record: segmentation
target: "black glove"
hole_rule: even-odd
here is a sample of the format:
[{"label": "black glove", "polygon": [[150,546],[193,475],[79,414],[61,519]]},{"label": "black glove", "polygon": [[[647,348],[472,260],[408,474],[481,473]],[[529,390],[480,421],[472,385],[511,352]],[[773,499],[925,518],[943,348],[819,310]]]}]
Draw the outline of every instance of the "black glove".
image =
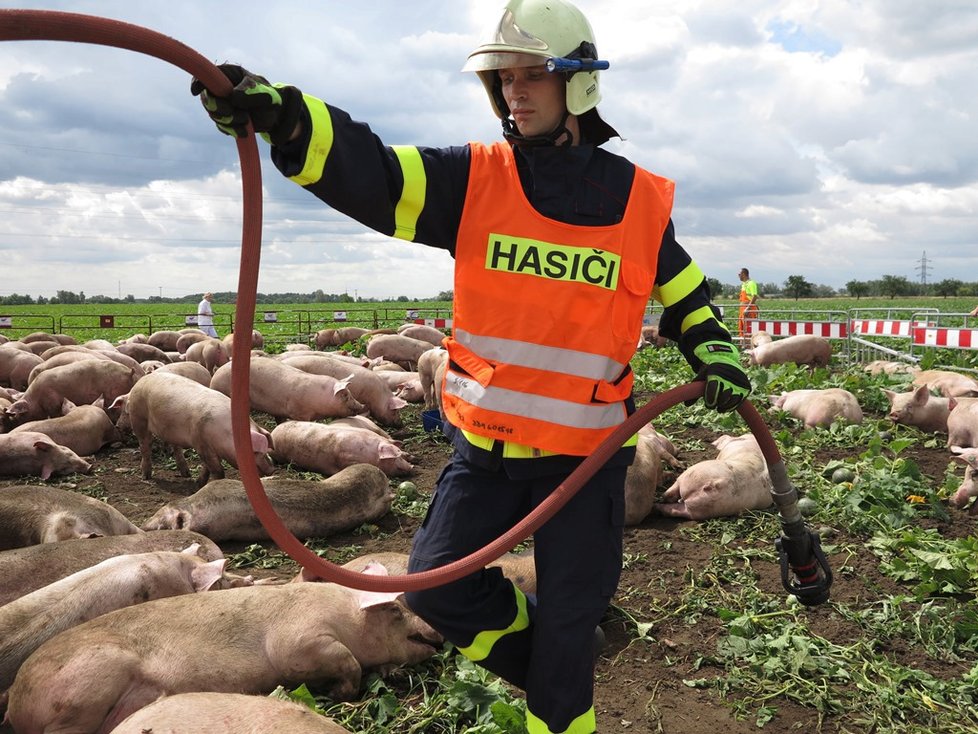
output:
[{"label": "black glove", "polygon": [[247,124],[250,119],[254,130],[273,145],[280,145],[288,141],[298,124],[300,112],[303,102],[301,92],[294,86],[269,83],[264,77],[251,73],[239,65],[223,64],[218,67],[228,78],[234,86],[229,97],[216,97],[196,77],[192,80],[191,93],[200,97],[201,103],[220,131],[235,138],[245,137],[247,133]]},{"label": "black glove", "polygon": [[738,349],[731,343],[719,341],[709,341],[697,346],[694,350],[694,355],[703,363],[694,381],[706,381],[703,399],[706,406],[719,412],[726,412],[736,409],[747,397],[751,391],[751,385],[748,377],[740,362]]}]

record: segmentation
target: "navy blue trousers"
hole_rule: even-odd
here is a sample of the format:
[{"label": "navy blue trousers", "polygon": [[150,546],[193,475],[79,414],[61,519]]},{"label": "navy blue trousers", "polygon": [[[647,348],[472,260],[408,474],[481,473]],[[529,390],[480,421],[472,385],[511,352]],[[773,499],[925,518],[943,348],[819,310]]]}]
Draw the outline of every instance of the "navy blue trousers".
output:
[{"label": "navy blue trousers", "polygon": [[[601,469],[563,508],[533,535],[538,594],[528,598],[529,628],[501,636],[478,663],[526,692],[528,710],[555,732],[563,732],[571,722],[593,706],[594,633],[619,583],[622,559],[625,465]],[[504,468],[486,469],[470,463],[456,453],[439,477],[426,518],[415,536],[408,571],[418,572],[445,565],[487,545],[522,519],[566,478],[565,474],[513,479]],[[406,594],[409,606],[457,647],[468,648],[480,632],[507,629],[517,614],[517,596],[511,583],[495,568],[482,570],[444,586]]]}]

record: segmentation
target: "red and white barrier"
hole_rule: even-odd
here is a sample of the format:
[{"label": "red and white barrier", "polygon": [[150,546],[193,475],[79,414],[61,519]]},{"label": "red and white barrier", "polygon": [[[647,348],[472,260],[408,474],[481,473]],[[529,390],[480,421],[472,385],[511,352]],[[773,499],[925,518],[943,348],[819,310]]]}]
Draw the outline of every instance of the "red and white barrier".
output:
[{"label": "red and white barrier", "polygon": [[851,334],[858,336],[888,336],[909,338],[913,329],[917,327],[933,326],[933,324],[921,321],[913,322],[906,320],[866,320],[854,319],[850,322]]},{"label": "red and white barrier", "polygon": [[765,331],[773,337],[804,335],[814,335],[829,339],[843,339],[848,337],[848,330],[846,322],[777,321],[759,320],[747,320],[747,326],[749,333],[755,333],[759,331]]},{"label": "red and white barrier", "polygon": [[437,318],[427,318],[425,319],[417,318],[412,321],[417,324],[421,324],[441,329],[451,328],[453,323],[453,319]]},{"label": "red and white barrier", "polygon": [[978,329],[954,328],[939,328],[930,327],[926,328],[914,328],[912,336],[914,346],[942,347],[964,349],[978,349]]}]

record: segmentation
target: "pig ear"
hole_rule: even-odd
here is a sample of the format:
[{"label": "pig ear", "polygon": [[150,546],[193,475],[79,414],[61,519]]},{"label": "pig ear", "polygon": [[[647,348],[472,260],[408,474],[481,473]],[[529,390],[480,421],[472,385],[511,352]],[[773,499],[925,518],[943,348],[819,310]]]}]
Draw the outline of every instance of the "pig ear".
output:
[{"label": "pig ear", "polygon": [[953,410],[959,403],[958,402],[954,397],[950,397],[949,399],[948,406],[949,411]]},{"label": "pig ear", "polygon": [[922,405],[926,403],[930,396],[929,388],[926,384],[917,388],[912,399],[915,404]]},{"label": "pig ear", "polygon": [[61,405],[62,415],[67,415],[69,412],[77,407],[75,403],[64,397]]},{"label": "pig ear", "polygon": [[179,553],[191,555],[196,555],[201,546],[199,543],[193,543]]},{"label": "pig ear", "polygon": [[222,578],[227,558],[217,560],[197,565],[191,572],[191,582],[196,592],[205,591],[209,589]]},{"label": "pig ear", "polygon": [[333,390],[335,395],[341,392],[342,390],[347,389],[350,383],[353,378],[352,374],[345,378],[337,380]]},{"label": "pig ear", "polygon": [[396,396],[392,396],[389,405],[390,409],[398,410],[408,405],[408,402],[401,398]]},{"label": "pig ear", "polygon": [[264,435],[256,431],[252,430],[251,433],[251,443],[253,452],[263,454],[269,453],[269,441]]},{"label": "pig ear", "polygon": [[[392,602],[400,596],[402,592],[376,592],[360,590],[354,590],[355,595],[358,600],[359,610]],[[381,564],[375,561],[371,561],[364,569],[362,573],[367,575],[388,576],[389,574],[387,568]]]},{"label": "pig ear", "polygon": [[102,408],[104,411],[105,403],[105,397],[103,393],[97,400],[92,403],[95,407]]},{"label": "pig ear", "polygon": [[390,443],[383,443],[379,445],[378,454],[380,459],[397,458],[402,455],[402,451],[396,446]]},{"label": "pig ear", "polygon": [[50,452],[54,448],[54,444],[52,442],[44,440],[38,440],[34,442],[33,447],[36,450],[40,452]]},{"label": "pig ear", "polygon": [[897,393],[893,391],[888,389],[882,388],[882,391],[887,397],[892,404],[894,398],[896,397]]}]

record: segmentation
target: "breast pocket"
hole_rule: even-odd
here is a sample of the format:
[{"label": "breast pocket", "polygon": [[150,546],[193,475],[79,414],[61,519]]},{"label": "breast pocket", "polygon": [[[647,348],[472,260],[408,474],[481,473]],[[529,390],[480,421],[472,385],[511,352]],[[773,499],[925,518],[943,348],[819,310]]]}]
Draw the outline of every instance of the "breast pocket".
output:
[{"label": "breast pocket", "polygon": [[642,318],[652,290],[653,276],[648,270],[631,261],[623,260],[621,264],[621,272],[617,289],[615,293],[612,314],[612,329],[616,337],[627,340],[637,345],[641,331]]}]

